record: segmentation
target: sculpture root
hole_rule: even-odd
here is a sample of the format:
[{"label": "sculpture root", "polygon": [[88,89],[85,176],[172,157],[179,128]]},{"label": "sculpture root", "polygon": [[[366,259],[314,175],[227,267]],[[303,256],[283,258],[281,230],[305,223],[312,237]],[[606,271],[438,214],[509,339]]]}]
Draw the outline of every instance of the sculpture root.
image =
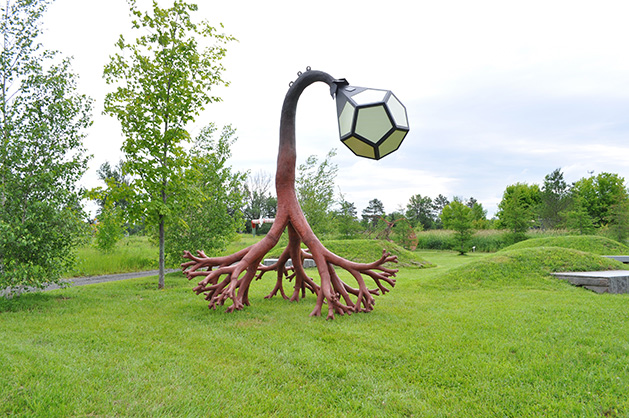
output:
[{"label": "sculpture root", "polygon": [[[317,299],[315,307],[309,316],[321,316],[324,303],[328,305],[327,319],[334,319],[334,313],[342,315],[357,312],[368,312],[373,309],[375,302],[374,296],[388,292],[387,286],[394,287],[397,270],[384,267],[387,262],[397,262],[397,257],[384,250],[380,259],[372,263],[356,263],[338,256],[327,249],[316,238],[307,244],[308,251],[301,249],[301,238],[289,222],[288,227],[289,243],[278,259],[274,264],[267,266],[261,264],[262,259],[266,254],[279,240],[279,236],[268,234],[263,240],[232,255],[223,257],[209,257],[199,250],[196,257],[187,250],[182,257],[191,260],[181,264],[184,273],[189,279],[204,277],[193,290],[198,294],[205,293],[205,298],[209,303],[209,308],[213,309],[231,299],[234,303],[226,309],[230,312],[242,309],[246,305],[250,305],[248,297],[249,286],[254,279],[259,280],[269,271],[277,271],[276,287],[264,298],[271,298],[279,292],[283,298],[295,302],[306,296],[307,290],[316,295]],[[303,259],[314,259],[321,279],[320,285],[306,274],[303,264]],[[353,287],[344,282],[337,273],[335,267],[339,267],[349,272],[356,279],[357,287]],[[289,299],[284,290],[283,280],[294,281],[293,292]],[[375,283],[376,287],[370,290],[365,283],[364,276],[369,276]],[[286,266],[289,259],[293,262],[293,266]]]}]

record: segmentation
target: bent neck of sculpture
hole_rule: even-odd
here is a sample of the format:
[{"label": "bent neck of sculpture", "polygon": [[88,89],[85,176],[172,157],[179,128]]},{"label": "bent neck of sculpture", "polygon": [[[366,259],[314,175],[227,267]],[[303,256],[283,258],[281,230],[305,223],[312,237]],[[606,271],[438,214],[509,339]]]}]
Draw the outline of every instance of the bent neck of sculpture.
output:
[{"label": "bent neck of sculpture", "polygon": [[275,181],[276,183],[276,191],[279,205],[281,196],[288,192],[295,193],[296,144],[295,135],[295,124],[297,103],[302,92],[310,85],[316,82],[324,82],[331,86],[335,79],[327,73],[320,71],[310,70],[300,74],[299,78],[292,83],[285,97],[282,109],[280,125],[280,137]]}]

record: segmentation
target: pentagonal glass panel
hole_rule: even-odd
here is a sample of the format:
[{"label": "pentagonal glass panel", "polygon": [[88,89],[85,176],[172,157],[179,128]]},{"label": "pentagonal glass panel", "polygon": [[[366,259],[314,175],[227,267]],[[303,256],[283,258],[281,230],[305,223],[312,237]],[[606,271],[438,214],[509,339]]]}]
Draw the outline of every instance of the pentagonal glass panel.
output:
[{"label": "pentagonal glass panel", "polygon": [[380,158],[381,158],[389,154],[398,149],[402,142],[408,132],[400,130],[396,130],[380,145],[379,150]]},{"label": "pentagonal glass panel", "polygon": [[402,104],[399,102],[395,96],[391,95],[387,101],[387,104],[396,125],[400,127],[409,128],[408,123],[406,111]]},{"label": "pentagonal glass panel", "polygon": [[375,151],[374,147],[368,144],[353,136],[343,141],[346,146],[347,146],[357,155],[368,158],[375,159]]},{"label": "pentagonal glass panel", "polygon": [[377,144],[380,140],[393,126],[383,105],[366,108],[359,108],[356,127],[354,132],[375,144]]},{"label": "pentagonal glass panel", "polygon": [[376,103],[383,102],[387,92],[386,90],[381,90],[367,89],[350,97],[359,105],[363,105],[372,104]]},{"label": "pentagonal glass panel", "polygon": [[354,107],[347,101],[339,117],[339,125],[340,137],[343,137],[351,132],[354,115]]}]

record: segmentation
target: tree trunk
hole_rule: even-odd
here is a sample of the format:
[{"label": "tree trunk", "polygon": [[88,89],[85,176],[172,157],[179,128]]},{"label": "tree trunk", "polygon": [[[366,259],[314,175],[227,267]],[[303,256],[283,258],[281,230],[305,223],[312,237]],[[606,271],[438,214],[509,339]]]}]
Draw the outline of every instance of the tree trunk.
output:
[{"label": "tree trunk", "polygon": [[165,220],[165,216],[160,214],[159,219],[159,276],[158,289],[164,289],[165,285],[165,225],[164,227]]}]

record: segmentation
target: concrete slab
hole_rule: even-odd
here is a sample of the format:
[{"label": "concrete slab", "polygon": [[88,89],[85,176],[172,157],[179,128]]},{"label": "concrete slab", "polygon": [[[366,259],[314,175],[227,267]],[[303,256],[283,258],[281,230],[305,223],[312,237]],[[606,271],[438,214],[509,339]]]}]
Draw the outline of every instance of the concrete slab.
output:
[{"label": "concrete slab", "polygon": [[566,280],[577,286],[581,286],[599,293],[629,293],[629,270],[609,270],[605,271],[579,272],[571,272],[553,273],[553,275],[559,279]]}]

